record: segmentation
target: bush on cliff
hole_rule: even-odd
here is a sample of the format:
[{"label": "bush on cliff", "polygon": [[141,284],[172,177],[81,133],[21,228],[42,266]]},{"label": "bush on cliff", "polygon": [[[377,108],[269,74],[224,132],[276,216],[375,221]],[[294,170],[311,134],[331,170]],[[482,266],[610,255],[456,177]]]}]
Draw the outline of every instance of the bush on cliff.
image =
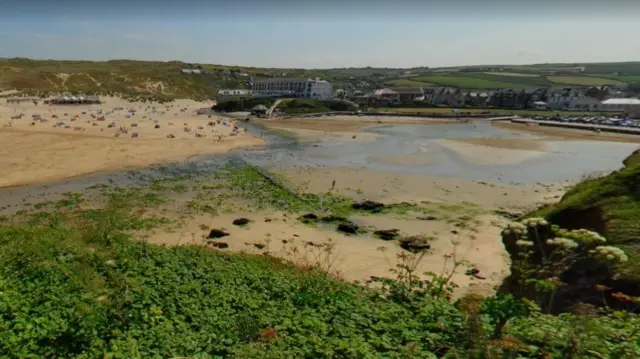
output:
[{"label": "bush on cliff", "polygon": [[589,267],[593,262],[581,262],[573,266],[563,273],[567,282],[574,287],[574,292],[566,292],[569,303],[576,297],[598,297],[602,295],[592,287],[580,286],[580,283],[591,283],[595,274],[601,283],[615,292],[636,297],[640,295],[640,151],[636,151],[624,160],[622,169],[602,177],[585,179],[566,193],[558,203],[538,210],[527,216],[532,217],[543,217],[550,223],[569,230],[586,229],[597,233],[607,239],[607,243],[625,252],[629,260],[608,266],[606,271],[599,271],[597,267]]},{"label": "bush on cliff", "polygon": [[230,99],[219,102],[211,108],[215,111],[222,112],[242,112],[251,111],[255,106],[259,105],[263,105],[267,107],[272,106],[276,99],[273,98],[269,98],[262,97],[258,98],[244,98]]},{"label": "bush on cliff", "polygon": [[281,103],[278,108],[283,112],[289,114],[304,114],[319,113],[335,111],[357,111],[359,108],[349,101],[341,100],[326,100],[304,99],[292,99],[290,100],[286,100]]}]

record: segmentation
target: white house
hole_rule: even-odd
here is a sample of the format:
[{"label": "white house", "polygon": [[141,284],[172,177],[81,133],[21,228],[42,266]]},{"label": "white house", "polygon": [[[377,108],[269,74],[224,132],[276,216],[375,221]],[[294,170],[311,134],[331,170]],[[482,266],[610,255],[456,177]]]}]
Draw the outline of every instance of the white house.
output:
[{"label": "white house", "polygon": [[635,117],[640,116],[640,99],[634,98],[612,98],[601,102],[600,111],[623,112],[627,113]]},{"label": "white house", "polygon": [[184,74],[201,74],[205,72],[201,69],[183,69],[180,71]]},{"label": "white house", "polygon": [[540,101],[535,101],[537,102],[533,102],[533,105],[534,109],[539,110],[546,110],[550,107],[549,106],[546,102]]},{"label": "white house", "polygon": [[595,98],[584,96],[586,97],[579,97],[574,99],[570,101],[568,109],[575,111],[600,111],[601,101]]}]

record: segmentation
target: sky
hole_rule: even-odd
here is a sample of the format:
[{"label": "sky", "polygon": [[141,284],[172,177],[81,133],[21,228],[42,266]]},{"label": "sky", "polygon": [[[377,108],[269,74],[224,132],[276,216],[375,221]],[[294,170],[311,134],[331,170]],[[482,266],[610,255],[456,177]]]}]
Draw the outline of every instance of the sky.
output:
[{"label": "sky", "polygon": [[212,0],[158,1],[140,0],[57,0],[0,0],[0,57],[24,57],[42,59],[104,60],[123,59],[170,61],[264,67],[300,68],[457,66],[491,64],[524,64],[558,62],[640,61],[640,1],[624,0],[593,1],[589,0],[542,0],[534,1],[507,0],[445,1],[423,0],[328,0],[320,1],[298,0]]}]

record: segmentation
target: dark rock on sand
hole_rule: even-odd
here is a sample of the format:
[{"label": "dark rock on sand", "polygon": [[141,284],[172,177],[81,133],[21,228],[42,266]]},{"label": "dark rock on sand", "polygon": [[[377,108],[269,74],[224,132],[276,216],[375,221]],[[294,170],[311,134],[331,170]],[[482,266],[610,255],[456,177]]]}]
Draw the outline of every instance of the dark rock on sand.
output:
[{"label": "dark rock on sand", "polygon": [[430,221],[437,220],[437,217],[430,215],[426,215],[428,216],[419,216],[415,218],[421,220],[426,220]]},{"label": "dark rock on sand", "polygon": [[400,242],[400,247],[410,252],[415,253],[426,251],[432,248],[425,238],[421,236],[410,236],[412,237],[403,238]]},{"label": "dark rock on sand", "polygon": [[212,229],[209,234],[208,237],[210,239],[216,239],[224,237],[229,235],[229,233],[222,231],[224,230],[216,229]]},{"label": "dark rock on sand", "polygon": [[345,222],[340,223],[337,228],[338,231],[350,234],[356,234],[358,230],[359,226],[354,223],[349,221],[345,221]]},{"label": "dark rock on sand", "polygon": [[211,242],[211,245],[216,248],[223,249],[228,248],[229,246],[227,243],[223,242]]},{"label": "dark rock on sand", "polygon": [[374,236],[375,235],[381,239],[389,241],[390,240],[394,240],[398,235],[399,237],[399,230],[397,229],[389,229],[387,230],[378,230],[374,232]]},{"label": "dark rock on sand", "polygon": [[325,222],[348,222],[348,220],[344,217],[337,216],[333,215],[329,215],[320,218],[320,221]]},{"label": "dark rock on sand", "polygon": [[374,213],[380,212],[385,206],[383,203],[367,200],[364,201],[356,203],[353,203],[351,206],[353,209],[366,211]]},{"label": "dark rock on sand", "polygon": [[318,220],[319,217],[316,214],[312,213],[308,213],[299,217],[298,220],[304,223],[310,223],[314,221]]},{"label": "dark rock on sand", "polygon": [[238,226],[243,226],[248,224],[249,222],[250,224],[250,220],[246,218],[240,218],[233,220],[232,224]]}]

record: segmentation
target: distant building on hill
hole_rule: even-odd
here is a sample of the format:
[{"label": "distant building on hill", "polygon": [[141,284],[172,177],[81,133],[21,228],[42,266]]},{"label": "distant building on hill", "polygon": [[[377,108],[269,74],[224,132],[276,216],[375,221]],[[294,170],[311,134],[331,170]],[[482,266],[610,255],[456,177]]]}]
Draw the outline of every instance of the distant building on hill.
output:
[{"label": "distant building on hill", "polygon": [[63,96],[55,98],[44,100],[44,104],[55,105],[75,105],[100,104],[101,102],[98,96]]},{"label": "distant building on hill", "polygon": [[333,92],[333,86],[330,82],[316,78],[299,79],[286,77],[286,78],[279,77],[279,78],[264,79],[255,81],[253,87],[254,94],[268,95],[273,96],[284,96],[298,98],[327,99],[332,98]]},{"label": "distant building on hill", "polygon": [[204,72],[204,70],[202,69],[193,68],[195,69],[186,68],[188,69],[183,69],[180,71],[184,74],[203,74]]}]

